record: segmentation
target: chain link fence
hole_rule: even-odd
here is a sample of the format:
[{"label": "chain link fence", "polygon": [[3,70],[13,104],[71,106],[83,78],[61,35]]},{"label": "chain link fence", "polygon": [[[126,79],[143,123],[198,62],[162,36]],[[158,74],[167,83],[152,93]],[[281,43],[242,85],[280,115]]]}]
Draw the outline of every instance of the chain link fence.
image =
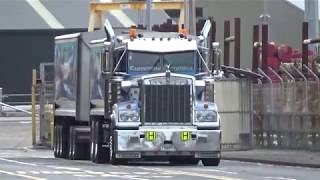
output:
[{"label": "chain link fence", "polygon": [[261,148],[297,149],[306,149],[311,150],[320,149],[320,85],[319,81],[303,78],[305,79],[287,80],[280,82],[271,82],[263,84],[253,84],[253,132],[254,146]]},{"label": "chain link fence", "polygon": [[38,115],[40,120],[38,129],[39,127],[39,137],[35,138],[40,140],[35,144],[46,146],[51,146],[53,141],[53,129],[52,131],[54,118],[53,112],[54,104],[54,88],[55,90],[54,81],[54,64],[52,63],[41,63],[40,65],[39,78],[37,78],[36,83],[35,93],[40,95],[35,97],[35,101],[36,100],[35,104],[39,105],[39,108],[37,112]]}]

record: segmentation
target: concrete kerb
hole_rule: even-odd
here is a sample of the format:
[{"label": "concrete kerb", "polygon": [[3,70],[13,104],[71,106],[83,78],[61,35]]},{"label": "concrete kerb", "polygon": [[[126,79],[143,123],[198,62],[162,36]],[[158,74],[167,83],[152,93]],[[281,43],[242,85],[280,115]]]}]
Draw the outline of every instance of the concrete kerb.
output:
[{"label": "concrete kerb", "polygon": [[[222,159],[225,160],[256,163],[269,164],[283,166],[307,167],[310,168],[320,168],[320,154],[314,155],[310,155],[311,154],[315,152],[301,151],[293,150],[291,151],[296,152],[301,155],[300,156],[300,160],[296,160],[297,156],[292,155],[294,154],[289,154],[283,159],[278,158],[280,159],[275,158],[273,154],[279,152],[281,152],[281,150],[266,150],[267,154],[266,152],[263,156],[256,153],[255,154],[255,150],[251,150],[247,151],[239,151],[229,152],[231,151],[226,152],[222,152]],[[304,155],[309,155],[311,156],[306,157],[303,157]],[[258,150],[261,151],[265,151],[263,150]],[[274,152],[275,153],[270,153],[270,152]]]}]

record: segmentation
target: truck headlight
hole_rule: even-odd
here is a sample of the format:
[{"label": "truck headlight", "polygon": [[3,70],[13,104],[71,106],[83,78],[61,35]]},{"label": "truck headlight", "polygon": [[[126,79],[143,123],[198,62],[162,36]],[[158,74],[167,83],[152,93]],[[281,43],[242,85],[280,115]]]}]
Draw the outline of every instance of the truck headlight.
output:
[{"label": "truck headlight", "polygon": [[140,117],[138,112],[132,111],[120,111],[119,114],[119,121],[122,122],[138,122],[140,121]]},{"label": "truck headlight", "polygon": [[196,121],[199,122],[217,122],[217,113],[214,111],[197,111],[196,114]]}]

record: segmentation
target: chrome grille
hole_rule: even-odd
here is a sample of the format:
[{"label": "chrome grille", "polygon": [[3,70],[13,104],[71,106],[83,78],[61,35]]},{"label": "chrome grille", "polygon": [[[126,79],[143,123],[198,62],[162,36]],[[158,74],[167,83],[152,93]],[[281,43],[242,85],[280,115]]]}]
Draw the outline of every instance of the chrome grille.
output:
[{"label": "chrome grille", "polygon": [[191,124],[191,110],[192,106],[191,101],[191,84],[150,84],[148,85],[144,85],[143,104],[144,109],[143,114],[144,123],[149,124],[157,125],[158,124]]}]

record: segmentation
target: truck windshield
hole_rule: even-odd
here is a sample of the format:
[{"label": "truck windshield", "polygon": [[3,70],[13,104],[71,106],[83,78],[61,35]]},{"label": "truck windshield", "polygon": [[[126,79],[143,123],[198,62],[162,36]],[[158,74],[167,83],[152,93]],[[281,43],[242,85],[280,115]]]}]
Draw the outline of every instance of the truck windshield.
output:
[{"label": "truck windshield", "polygon": [[177,73],[192,74],[194,73],[195,67],[194,62],[195,64],[196,53],[193,51],[184,52],[164,53],[152,53],[142,52],[128,51],[128,74],[141,74],[154,73],[163,72],[169,67],[171,72]]},{"label": "truck windshield", "polygon": [[153,53],[137,52],[128,52],[128,72],[130,72],[133,74],[149,73],[156,72],[160,72],[162,68],[160,56],[160,54]]},{"label": "truck windshield", "polygon": [[194,64],[195,54],[192,50],[192,52],[182,52],[176,53],[164,54],[163,58],[164,64],[165,67],[169,65],[171,71],[173,72],[188,73],[192,73],[194,69]]}]

